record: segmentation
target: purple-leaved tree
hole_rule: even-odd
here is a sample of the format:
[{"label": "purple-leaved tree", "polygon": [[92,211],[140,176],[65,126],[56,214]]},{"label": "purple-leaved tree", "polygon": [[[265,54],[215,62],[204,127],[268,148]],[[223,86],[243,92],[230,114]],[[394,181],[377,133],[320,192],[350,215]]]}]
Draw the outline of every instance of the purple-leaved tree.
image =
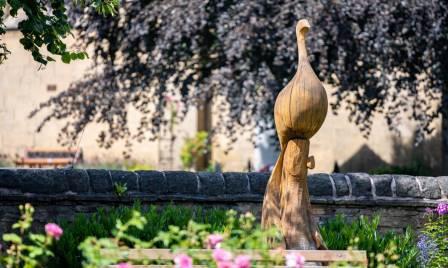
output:
[{"label": "purple-leaved tree", "polygon": [[[313,27],[308,42],[311,63],[321,79],[338,87],[332,106],[336,112],[341,106],[351,111],[350,119],[368,137],[374,113],[382,113],[392,130],[396,130],[401,118],[406,114],[417,121],[416,140],[421,140],[425,134],[433,131],[433,121],[442,115],[448,116],[448,4],[444,1],[409,0],[405,1],[391,0],[323,0],[319,1],[301,0],[142,0],[138,1],[123,1],[118,17],[104,17],[93,11],[74,10],[72,16],[78,39],[77,45],[82,49],[93,48],[92,60],[96,63],[83,79],[72,84],[69,89],[50,99],[32,113],[43,112],[47,115],[40,127],[51,120],[67,120],[61,133],[63,138],[73,140],[84,126],[92,122],[106,123],[107,127],[100,135],[100,145],[107,147],[117,140],[142,140],[150,133],[152,138],[158,135],[160,127],[168,122],[163,116],[167,103],[164,96],[168,94],[180,94],[185,107],[181,114],[185,114],[190,107],[204,100],[213,100],[222,110],[213,130],[235,139],[238,127],[251,130],[257,127],[261,130],[273,128],[273,104],[278,93],[295,72],[297,61],[297,53],[294,28],[298,19],[307,18]],[[126,118],[128,105],[133,106],[143,114],[138,132],[131,132]],[[448,138],[445,130],[444,135],[444,156],[448,159]],[[173,89],[166,86],[169,79],[174,85]]]}]

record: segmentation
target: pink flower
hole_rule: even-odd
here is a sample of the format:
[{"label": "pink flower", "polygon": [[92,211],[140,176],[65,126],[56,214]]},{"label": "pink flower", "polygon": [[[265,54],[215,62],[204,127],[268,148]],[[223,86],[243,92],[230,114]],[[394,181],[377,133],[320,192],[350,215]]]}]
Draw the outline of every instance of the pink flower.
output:
[{"label": "pink flower", "polygon": [[127,263],[119,263],[118,266],[118,268],[132,268],[132,265],[131,265]]},{"label": "pink flower", "polygon": [[207,247],[211,249],[219,248],[220,244],[223,240],[223,239],[222,235],[218,234],[210,234],[207,239],[207,243],[208,243]]},{"label": "pink flower", "polygon": [[234,268],[233,263],[230,261],[224,261],[220,262],[217,262],[217,268]]},{"label": "pink flower", "polygon": [[212,254],[213,258],[217,263],[222,262],[226,262],[231,260],[232,258],[232,254],[229,252],[225,250],[221,249],[215,249]]},{"label": "pink flower", "polygon": [[448,203],[439,203],[436,209],[436,210],[439,215],[443,215],[448,214]]},{"label": "pink flower", "polygon": [[193,267],[192,264],[193,263],[191,258],[188,255],[184,254],[180,254],[174,258],[175,266],[177,268],[191,268]]},{"label": "pink flower", "polygon": [[60,228],[57,224],[53,223],[49,223],[45,225],[45,230],[47,235],[53,237],[57,240],[62,236],[63,232],[62,228]]},{"label": "pink flower", "polygon": [[250,268],[251,266],[251,257],[247,255],[240,255],[236,257],[234,263],[235,261],[235,268]]},{"label": "pink flower", "polygon": [[305,259],[302,255],[298,254],[291,253],[287,255],[286,256],[286,266],[292,268],[303,268],[305,263]]}]

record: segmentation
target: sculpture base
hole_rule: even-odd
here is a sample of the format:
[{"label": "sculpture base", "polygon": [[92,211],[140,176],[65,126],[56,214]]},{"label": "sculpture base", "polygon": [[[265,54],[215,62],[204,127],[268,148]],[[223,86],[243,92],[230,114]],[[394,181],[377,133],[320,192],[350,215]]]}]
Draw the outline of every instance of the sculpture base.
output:
[{"label": "sculpture base", "polygon": [[272,174],[267,187],[262,212],[262,225],[267,228],[274,226],[279,227],[284,237],[284,247],[287,249],[298,249],[302,250],[325,249],[325,247],[319,232],[317,224],[312,220],[311,208],[307,183],[307,172],[308,166],[312,166],[312,158],[308,157],[309,151],[309,140],[305,139],[294,139],[289,141],[285,149],[280,155]]}]

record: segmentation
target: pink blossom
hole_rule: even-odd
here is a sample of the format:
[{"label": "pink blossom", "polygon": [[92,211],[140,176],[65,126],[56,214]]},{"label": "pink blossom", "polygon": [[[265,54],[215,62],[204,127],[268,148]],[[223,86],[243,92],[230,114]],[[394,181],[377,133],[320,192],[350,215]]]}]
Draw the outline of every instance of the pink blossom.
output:
[{"label": "pink blossom", "polygon": [[191,268],[193,267],[192,264],[193,263],[191,258],[188,255],[184,254],[180,254],[174,258],[175,266],[177,268]]},{"label": "pink blossom", "polygon": [[251,257],[247,255],[240,255],[236,257],[234,263],[235,261],[235,268],[250,268],[251,266]]},{"label": "pink blossom", "polygon": [[220,244],[223,240],[223,239],[222,235],[218,234],[210,234],[207,239],[208,247],[212,249],[219,248]]},{"label": "pink blossom", "polygon": [[221,249],[215,249],[212,254],[213,258],[217,263],[222,262],[226,262],[231,260],[232,258],[232,254],[229,252],[225,250]]},{"label": "pink blossom", "polygon": [[291,254],[286,255],[286,266],[292,268],[303,268],[305,263],[305,259],[302,255],[293,253],[289,253]]},{"label": "pink blossom", "polygon": [[230,261],[220,261],[222,262],[217,262],[217,268],[234,268],[233,263]]},{"label": "pink blossom", "polygon": [[47,235],[53,237],[57,240],[62,236],[63,232],[62,228],[57,225],[58,224],[53,223],[49,223],[45,225],[45,230]]},{"label": "pink blossom", "polygon": [[436,210],[439,215],[443,215],[448,214],[448,203],[439,203],[436,209]]},{"label": "pink blossom", "polygon": [[131,265],[127,263],[119,263],[118,266],[118,268],[132,268],[132,265]]}]

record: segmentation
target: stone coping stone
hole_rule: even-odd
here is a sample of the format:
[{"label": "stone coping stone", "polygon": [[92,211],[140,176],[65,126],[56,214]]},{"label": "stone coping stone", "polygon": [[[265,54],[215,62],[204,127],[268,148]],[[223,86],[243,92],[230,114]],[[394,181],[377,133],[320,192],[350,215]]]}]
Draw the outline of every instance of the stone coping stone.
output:
[{"label": "stone coping stone", "polygon": [[[145,198],[149,200],[199,200],[215,202],[236,201],[261,202],[270,174],[253,172],[226,172],[222,173],[210,172],[164,171],[129,171],[94,169],[0,169],[0,199],[17,198],[22,195],[34,198],[47,196],[57,200],[63,198],[75,200],[88,200],[101,199],[105,196],[120,198]],[[371,203],[380,202],[384,203],[391,202],[436,202],[442,200],[447,200],[448,190],[448,177],[418,177],[403,175],[370,175],[366,173],[336,173],[332,174],[318,173],[308,175],[308,186],[311,198],[315,202],[360,202],[364,200]],[[115,196],[115,184],[126,185],[127,191],[124,197]]]}]

